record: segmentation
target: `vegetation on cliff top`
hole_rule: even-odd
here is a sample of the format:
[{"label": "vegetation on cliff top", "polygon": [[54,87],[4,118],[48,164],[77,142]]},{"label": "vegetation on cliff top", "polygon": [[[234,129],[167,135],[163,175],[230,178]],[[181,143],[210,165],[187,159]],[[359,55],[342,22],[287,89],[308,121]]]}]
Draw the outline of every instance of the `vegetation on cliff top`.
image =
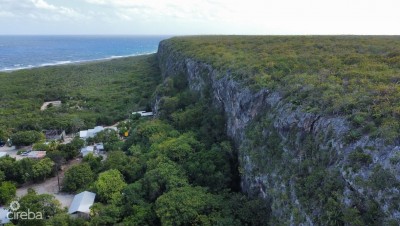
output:
[{"label": "vegetation on cliff top", "polygon": [[[119,59],[108,61],[74,65],[47,67],[16,71],[8,73],[0,73],[0,140],[9,137],[12,132],[24,130],[64,129],[68,132],[75,132],[80,129],[91,128],[98,124],[109,124],[127,118],[131,111],[142,109],[149,105],[149,100],[156,86],[160,80],[160,75],[155,55]],[[43,111],[39,110],[44,101],[61,100],[63,104],[59,107],[53,106]]]},{"label": "vegetation on cliff top", "polygon": [[364,134],[370,134],[377,137],[383,137],[388,141],[393,141],[398,138],[400,127],[400,37],[370,36],[224,36],[198,36],[196,37],[179,37],[166,40],[163,44],[186,57],[201,61],[210,64],[223,75],[228,73],[235,79],[255,89],[265,88],[278,91],[289,101],[296,105],[300,105],[307,111],[319,114],[336,115],[348,117],[356,128],[348,137],[349,141],[359,138]]}]

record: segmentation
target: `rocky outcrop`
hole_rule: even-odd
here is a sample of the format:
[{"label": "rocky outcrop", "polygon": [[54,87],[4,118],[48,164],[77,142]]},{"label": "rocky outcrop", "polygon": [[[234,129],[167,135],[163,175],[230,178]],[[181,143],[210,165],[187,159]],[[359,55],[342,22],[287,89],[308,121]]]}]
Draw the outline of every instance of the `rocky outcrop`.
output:
[{"label": "rocky outcrop", "polygon": [[[201,93],[210,92],[215,106],[223,110],[227,119],[226,132],[233,140],[239,151],[242,190],[251,195],[259,195],[272,201],[273,222],[281,224],[302,225],[313,225],[324,224],[320,218],[325,210],[317,210],[325,206],[314,207],[299,197],[298,172],[304,165],[305,160],[309,160],[312,166],[320,164],[322,158],[328,172],[338,171],[343,187],[337,196],[339,204],[344,208],[368,212],[370,207],[366,203],[373,202],[379,207],[384,222],[400,222],[399,196],[400,158],[399,152],[400,147],[393,144],[385,144],[382,139],[365,136],[355,140],[346,139],[352,128],[345,117],[321,115],[305,112],[301,106],[295,106],[282,97],[278,91],[274,90],[261,89],[255,91],[233,79],[229,72],[220,71],[207,64],[185,56],[171,47],[167,40],[160,43],[158,54],[160,68],[164,78],[181,74],[187,77],[190,89]],[[270,151],[275,148],[279,149],[279,157],[274,158]],[[393,181],[385,185],[379,185],[381,177]],[[311,152],[307,149],[306,140],[318,150]],[[271,134],[276,134],[274,146],[269,141]],[[258,136],[251,136],[247,134],[259,130]],[[359,155],[350,155],[358,150]],[[307,173],[312,174],[310,165]]]}]

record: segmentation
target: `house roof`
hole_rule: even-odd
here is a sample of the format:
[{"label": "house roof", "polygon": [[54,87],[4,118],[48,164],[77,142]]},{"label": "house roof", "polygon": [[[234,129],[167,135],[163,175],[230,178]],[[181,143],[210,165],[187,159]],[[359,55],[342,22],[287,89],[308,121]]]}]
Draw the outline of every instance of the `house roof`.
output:
[{"label": "house roof", "polygon": [[46,136],[46,137],[48,136],[52,136],[50,137],[55,136],[60,136],[63,132],[63,130],[45,130],[44,132]]},{"label": "house roof", "polygon": [[69,214],[73,214],[77,212],[86,213],[90,213],[90,208],[93,204],[95,199],[96,194],[91,192],[85,191],[76,195],[75,196],[69,208],[68,212]]},{"label": "house roof", "polygon": [[29,152],[27,157],[32,158],[44,158],[46,155],[46,151],[32,151],[30,152]]},{"label": "house roof", "polygon": [[8,217],[9,210],[4,208],[0,208],[0,224],[3,224],[10,223],[10,219]]},{"label": "house roof", "polygon": [[89,146],[85,147],[81,148],[81,149],[80,153],[81,152],[83,156],[85,156],[89,153],[93,153],[94,151],[94,146]]},{"label": "house roof", "polygon": [[104,149],[104,147],[103,143],[99,143],[97,144],[96,145],[96,149],[99,150]]},{"label": "house roof", "polygon": [[87,151],[81,151],[81,153],[83,157],[87,156],[87,155],[92,153],[93,155],[93,152]]},{"label": "house roof", "polygon": [[152,112],[138,111],[136,112],[131,113],[134,114],[140,114],[142,116],[152,116],[155,114]]},{"label": "house roof", "polygon": [[100,132],[104,130],[104,127],[102,126],[97,126],[93,129],[95,133],[96,133]]},{"label": "house roof", "polygon": [[84,130],[79,132],[80,134],[80,138],[86,138],[88,133],[88,131],[87,130]]}]

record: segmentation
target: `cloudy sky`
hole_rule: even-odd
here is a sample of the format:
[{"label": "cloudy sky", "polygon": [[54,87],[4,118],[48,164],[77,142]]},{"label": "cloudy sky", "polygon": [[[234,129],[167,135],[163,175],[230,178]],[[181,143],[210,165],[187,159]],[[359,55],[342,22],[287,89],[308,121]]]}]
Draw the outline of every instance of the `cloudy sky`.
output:
[{"label": "cloudy sky", "polygon": [[194,34],[393,34],[400,35],[400,2],[396,0],[238,0],[0,0],[0,34],[164,34],[171,35]]}]

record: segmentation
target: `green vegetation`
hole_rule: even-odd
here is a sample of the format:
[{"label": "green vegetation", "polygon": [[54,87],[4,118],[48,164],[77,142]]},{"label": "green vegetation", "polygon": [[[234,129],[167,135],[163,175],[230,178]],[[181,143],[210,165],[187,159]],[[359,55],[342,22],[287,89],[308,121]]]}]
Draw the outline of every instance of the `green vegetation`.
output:
[{"label": "green vegetation", "polygon": [[5,181],[7,182],[2,182],[0,185],[0,205],[4,205],[10,202],[15,197],[16,193],[16,186],[11,182]]},{"label": "green vegetation", "polygon": [[[67,222],[71,225],[228,225],[265,225],[268,221],[270,212],[269,203],[260,199],[251,199],[238,192],[237,155],[228,138],[224,135],[225,123],[222,113],[210,107],[211,100],[189,91],[184,77],[178,76],[167,81],[170,86],[167,93],[163,84],[158,87],[156,96],[163,96],[160,105],[161,113],[158,119],[141,118],[133,116],[120,127],[131,134],[121,146],[117,134],[110,131],[100,133],[88,142],[105,142],[107,157],[103,162],[101,157],[97,157],[90,154],[84,157],[81,164],[71,167],[65,174],[62,190],[75,193],[84,189],[97,193],[96,203],[91,207],[90,219],[72,219],[54,205],[54,212],[48,213],[49,219],[38,221],[38,225],[57,225],[61,222]],[[54,154],[53,158],[80,145],[75,139],[69,146],[55,145],[56,149],[49,152]],[[175,99],[178,104],[174,106],[168,106],[166,99]],[[209,114],[197,114],[207,108]],[[4,163],[13,164],[12,160],[5,158]],[[37,197],[33,193],[27,195]]]},{"label": "green vegetation", "polygon": [[31,158],[25,158],[21,160],[17,161],[13,158],[7,156],[0,159],[0,171],[3,171],[5,176],[5,181],[12,181],[17,184],[21,184],[32,181],[43,181],[44,179],[54,175],[55,171],[54,162],[48,158],[46,158],[39,160],[29,159]]},{"label": "green vegetation", "polygon": [[163,43],[175,51],[179,51],[179,56],[188,57],[210,64],[224,76],[229,74],[235,79],[254,89],[266,88],[279,91],[288,102],[302,106],[304,110],[318,114],[339,115],[348,117],[357,129],[347,138],[349,142],[365,134],[382,137],[391,142],[399,137],[400,125],[400,75],[400,37],[362,36],[269,36],[201,36],[199,37],[183,37],[173,38]]},{"label": "green vegetation", "polygon": [[[68,132],[76,132],[81,129],[92,128],[97,124],[109,124],[127,118],[133,110],[148,108],[149,104],[149,99],[160,79],[159,72],[155,55],[118,59],[109,61],[84,64],[37,68],[28,70],[22,70],[9,73],[0,73],[0,139],[5,140],[12,132],[33,130],[40,131],[44,129],[64,129]],[[63,101],[61,107],[52,107],[40,112],[41,105],[46,101],[54,101],[57,100]],[[21,139],[20,145],[30,144],[36,142],[36,137],[27,136],[23,134],[13,135]]]},{"label": "green vegetation", "polygon": [[40,226],[45,225],[47,219],[52,217],[62,212],[61,206],[58,200],[55,199],[52,195],[46,194],[37,194],[33,189],[28,189],[28,194],[22,197],[18,200],[20,207],[17,211],[24,212],[28,212],[28,211],[36,213],[40,212],[43,219],[17,219],[13,220],[17,225],[24,226]]},{"label": "green vegetation", "polygon": [[[292,129],[285,135],[289,138],[282,140],[273,125],[274,121],[271,117],[274,113],[262,115],[247,128],[247,141],[241,148],[241,153],[245,153],[251,157],[257,167],[253,171],[256,175],[268,172],[272,175],[277,173],[280,178],[272,178],[271,180],[283,181],[285,187],[290,188],[292,181],[296,198],[300,201],[302,210],[309,214],[314,223],[322,225],[381,225],[383,217],[382,211],[372,197],[351,195],[351,202],[347,205],[343,204],[345,186],[346,182],[335,164],[338,160],[337,152],[330,147],[324,147],[320,145],[323,141],[313,135],[300,130]],[[396,178],[388,171],[377,167],[373,172],[367,186],[377,190],[381,190],[398,186]],[[274,204],[276,209],[292,210],[298,224],[306,220],[300,219],[298,206],[288,205],[287,200],[293,194],[288,190],[273,190],[268,192],[272,197],[277,197]],[[372,161],[372,157],[359,148],[349,154],[349,164],[354,170],[368,166]],[[283,219],[271,219],[271,224],[281,224]],[[291,151],[283,152],[283,146]]]},{"label": "green vegetation", "polygon": [[349,154],[350,165],[356,169],[360,168],[362,166],[367,166],[372,163],[372,158],[369,154],[365,153],[364,152],[361,148],[356,148],[353,152]]},{"label": "green vegetation", "polygon": [[63,186],[63,190],[67,192],[75,192],[84,189],[89,184],[93,182],[94,175],[91,169],[89,164],[85,163],[79,165],[73,166],[65,173],[64,177]]},{"label": "green vegetation", "polygon": [[44,134],[41,133],[37,131],[21,131],[16,133],[15,133],[11,136],[11,140],[12,140],[14,145],[19,146],[24,146],[32,144],[45,139]]},{"label": "green vegetation", "polygon": [[111,170],[106,171],[99,174],[99,176],[97,180],[94,184],[94,188],[98,195],[99,195],[99,199],[106,203],[116,202],[121,199],[122,193],[121,195],[121,191],[125,188],[127,184],[126,184],[122,175],[119,171],[115,169],[111,169]]}]

